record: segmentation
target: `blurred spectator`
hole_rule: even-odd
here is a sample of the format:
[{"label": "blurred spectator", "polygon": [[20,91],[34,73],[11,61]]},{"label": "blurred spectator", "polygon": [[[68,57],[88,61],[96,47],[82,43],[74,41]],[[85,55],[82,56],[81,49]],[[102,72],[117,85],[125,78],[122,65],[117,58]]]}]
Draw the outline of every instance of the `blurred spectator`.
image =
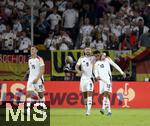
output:
[{"label": "blurred spectator", "polygon": [[120,50],[130,50],[138,48],[137,47],[137,38],[135,34],[133,33],[132,32],[130,28],[126,29],[125,35],[124,33],[121,37],[120,46],[120,48],[119,46]]},{"label": "blurred spectator", "polygon": [[108,12],[108,5],[106,0],[96,0],[96,18],[98,19],[102,17],[103,17],[103,13],[106,12]]},{"label": "blurred spectator", "polygon": [[34,13],[33,11],[34,15],[35,16],[37,17],[39,14],[40,4],[40,0],[33,0],[33,4],[31,0],[25,0],[25,2],[29,9],[32,5],[34,8]]},{"label": "blurred spectator", "polygon": [[83,49],[86,47],[91,45],[92,41],[92,37],[90,36],[85,36],[82,40],[82,42],[80,48]]},{"label": "blurred spectator", "polygon": [[107,49],[118,50],[119,49],[119,45],[117,36],[115,34],[111,33],[110,32],[107,44],[107,47],[106,45]]},{"label": "blurred spectator", "polygon": [[100,34],[96,34],[96,38],[90,45],[90,47],[98,50],[103,49],[105,49],[106,46],[104,42],[103,41],[102,35]]},{"label": "blurred spectator", "polygon": [[144,11],[143,16],[145,22],[146,23],[144,24],[150,28],[150,2],[146,7]]},{"label": "blurred spectator", "polygon": [[82,26],[81,24],[80,33],[81,45],[82,49],[83,47],[84,49],[83,44],[85,44],[85,42],[88,38],[89,39],[91,44],[92,39],[92,35],[94,31],[94,27],[90,24],[90,22],[89,18],[85,18],[84,23]]},{"label": "blurred spectator", "polygon": [[76,74],[75,67],[76,63],[71,56],[67,56],[65,59],[65,64],[64,69],[65,75],[64,80],[74,80],[75,74]]},{"label": "blurred spectator", "polygon": [[144,47],[148,47],[149,49],[150,45],[150,29],[148,32],[141,35],[139,42],[139,47],[142,47],[140,46]]},{"label": "blurred spectator", "polygon": [[25,1],[23,0],[18,0],[20,1],[16,1],[15,6],[17,9],[23,11],[24,8],[25,10]]},{"label": "blurred spectator", "polygon": [[4,21],[0,20],[0,33],[4,33],[2,32],[6,31],[6,25],[2,22]]},{"label": "blurred spectator", "polygon": [[7,0],[6,4],[5,13],[8,17],[13,16],[11,15],[13,10],[13,9],[15,6],[15,0]]},{"label": "blurred spectator", "polygon": [[94,11],[90,9],[90,5],[88,4],[84,4],[83,7],[82,11],[81,9],[79,16],[80,14],[80,22],[85,22],[83,21],[87,18],[89,18],[89,19],[91,23],[91,24],[95,24],[95,15]]},{"label": "blurred spectator", "polygon": [[21,23],[19,19],[15,19],[17,20],[14,20],[13,28],[13,32],[18,33],[16,32],[21,32],[22,31],[22,27]]},{"label": "blurred spectator", "polygon": [[51,29],[52,30],[54,30],[56,25],[58,25],[61,20],[61,16],[57,13],[57,8],[55,6],[53,9],[53,13],[49,15],[49,16],[45,19],[49,21],[50,19]]},{"label": "blurred spectator", "polygon": [[137,23],[138,26],[134,28],[134,30],[137,34],[138,38],[139,41],[141,35],[144,33],[148,32],[149,28],[148,27],[144,25],[144,19],[143,18],[139,18],[138,21],[138,25]]},{"label": "blurred spectator", "polygon": [[120,11],[120,10],[123,5],[125,0],[112,0],[110,3],[110,5],[114,7],[116,12]]},{"label": "blurred spectator", "polygon": [[73,44],[72,40],[71,39],[68,34],[64,31],[61,31],[60,34],[61,34],[59,38],[58,37],[59,45],[59,50],[68,50],[72,48]]},{"label": "blurred spectator", "polygon": [[[6,26],[9,25],[12,27],[11,30],[13,34],[19,35],[23,31],[28,31],[27,36],[30,36],[31,28],[31,5],[34,6],[34,31],[35,31],[34,35],[35,39],[34,44],[44,44],[44,41],[52,29],[54,32],[52,43],[53,47],[49,50],[56,49],[70,49],[83,48],[87,45],[91,46],[95,49],[101,45],[95,47],[94,43],[98,41],[97,34],[101,36],[102,44],[100,48],[103,48],[102,45],[107,45],[107,49],[117,49],[117,44],[121,37],[121,44],[124,48],[121,49],[132,49],[131,47],[137,48],[137,43],[134,45],[130,40],[130,44],[123,42],[124,40],[128,40],[128,36],[130,36],[132,39],[137,36],[138,37],[134,40],[138,39],[139,41],[142,35],[143,36],[148,32],[150,24],[150,6],[147,0],[137,0],[139,1],[132,0],[130,1],[124,0],[79,0],[34,0],[33,5],[32,5],[31,0],[0,0],[0,31],[3,35],[6,30]],[[70,38],[73,43],[66,46],[65,42],[62,43],[60,32],[62,28]],[[129,28],[132,33],[131,37],[127,32]],[[13,47],[13,48],[17,48],[16,47],[15,43]],[[114,34],[113,38],[110,34]],[[129,47],[125,47],[126,43]],[[94,38],[95,42],[93,43],[92,42]],[[2,45],[5,45],[4,41]]]},{"label": "blurred spectator", "polygon": [[125,19],[124,17],[124,24],[122,28],[122,34],[124,34],[127,30],[128,29],[132,28],[131,27],[130,23],[130,19],[126,17]]},{"label": "blurred spectator", "polygon": [[8,24],[6,27],[6,31],[2,33],[2,50],[11,50],[15,49],[16,45],[16,41],[17,37],[16,39],[16,34],[12,32],[14,31],[11,30],[11,28]]},{"label": "blurred spectator", "polygon": [[51,14],[52,10],[54,6],[54,2],[51,0],[42,0],[40,4],[40,7],[39,12],[40,16],[42,16],[44,18]]},{"label": "blurred spectator", "polygon": [[47,48],[45,49],[51,50],[55,50],[56,49],[53,44],[55,44],[53,42],[54,36],[54,32],[50,31],[47,38],[45,39],[44,46]]},{"label": "blurred spectator", "polygon": [[55,3],[58,8],[58,10],[61,14],[66,10],[67,2],[66,0],[57,0],[56,3]]},{"label": "blurred spectator", "polygon": [[26,32],[25,31],[21,33],[23,34],[19,37],[18,43],[19,47],[19,50],[29,50],[32,44],[31,39],[26,36]]},{"label": "blurred spectator", "polygon": [[43,8],[47,7],[46,8],[52,9],[54,6],[54,4],[52,0],[42,0],[41,3],[41,7]]},{"label": "blurred spectator", "polygon": [[120,20],[119,19],[115,19],[112,21],[111,28],[112,33],[116,34],[114,35],[118,37],[121,36],[122,29],[122,25]]},{"label": "blurred spectator", "polygon": [[66,31],[70,33],[70,37],[74,40],[76,39],[76,35],[75,30],[74,32],[78,19],[79,15],[77,10],[76,12],[76,10],[72,8],[72,2],[68,2],[67,6],[67,10],[64,11],[62,17],[63,18],[62,21],[63,26],[65,30]]}]

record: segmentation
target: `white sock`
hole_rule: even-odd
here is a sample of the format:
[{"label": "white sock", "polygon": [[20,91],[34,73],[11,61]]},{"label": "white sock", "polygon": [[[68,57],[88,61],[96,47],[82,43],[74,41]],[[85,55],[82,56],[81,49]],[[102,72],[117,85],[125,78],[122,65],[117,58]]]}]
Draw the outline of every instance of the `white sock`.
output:
[{"label": "white sock", "polygon": [[29,96],[27,99],[27,107],[30,107],[31,105],[31,98]]},{"label": "white sock", "polygon": [[87,98],[87,111],[90,112],[92,104],[92,96],[91,96]]},{"label": "white sock", "polygon": [[45,107],[46,107],[45,102],[45,97],[41,98],[39,98],[39,100],[40,106]]},{"label": "white sock", "polygon": [[107,105],[107,98],[105,97],[103,97],[102,108],[104,111]]},{"label": "white sock", "polygon": [[84,98],[84,103],[86,109],[87,106],[87,98]]},{"label": "white sock", "polygon": [[109,112],[111,112],[110,101],[108,97],[107,99],[108,111]]}]

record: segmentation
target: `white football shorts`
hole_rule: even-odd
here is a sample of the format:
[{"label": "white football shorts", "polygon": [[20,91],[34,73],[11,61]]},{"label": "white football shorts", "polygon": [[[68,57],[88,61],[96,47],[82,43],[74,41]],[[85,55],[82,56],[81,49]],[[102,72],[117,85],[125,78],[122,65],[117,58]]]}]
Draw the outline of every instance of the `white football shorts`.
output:
[{"label": "white football shorts", "polygon": [[93,82],[91,79],[87,78],[81,78],[80,83],[80,91],[82,92],[93,91],[94,87]]},{"label": "white football shorts", "polygon": [[99,93],[101,94],[105,92],[110,92],[111,94],[112,90],[112,83],[109,83],[109,84],[102,82],[104,81],[99,81]]},{"label": "white football shorts", "polygon": [[26,90],[29,91],[43,92],[45,91],[44,84],[43,85],[42,81],[39,81],[35,84],[31,83],[33,82],[28,81],[27,83],[27,87]]}]

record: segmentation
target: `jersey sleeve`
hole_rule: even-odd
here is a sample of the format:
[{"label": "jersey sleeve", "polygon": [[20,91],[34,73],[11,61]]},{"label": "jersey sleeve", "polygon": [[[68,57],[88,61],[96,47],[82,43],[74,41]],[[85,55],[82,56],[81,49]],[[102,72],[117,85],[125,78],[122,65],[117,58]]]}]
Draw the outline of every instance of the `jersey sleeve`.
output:
[{"label": "jersey sleeve", "polygon": [[106,58],[107,61],[114,67],[116,68],[114,69],[117,69],[122,75],[124,73],[120,67],[114,62],[112,61],[110,57]]},{"label": "jersey sleeve", "polygon": [[43,60],[44,59],[40,58],[40,66],[44,66],[45,65]]}]

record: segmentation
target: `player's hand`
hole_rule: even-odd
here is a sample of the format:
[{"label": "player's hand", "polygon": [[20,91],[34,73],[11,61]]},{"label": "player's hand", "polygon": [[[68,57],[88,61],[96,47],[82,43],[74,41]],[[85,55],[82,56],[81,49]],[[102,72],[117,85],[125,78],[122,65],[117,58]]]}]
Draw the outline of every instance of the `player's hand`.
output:
[{"label": "player's hand", "polygon": [[126,73],[124,73],[122,74],[123,78],[126,78]]},{"label": "player's hand", "polygon": [[33,84],[36,84],[38,80],[37,78],[33,80]]}]

